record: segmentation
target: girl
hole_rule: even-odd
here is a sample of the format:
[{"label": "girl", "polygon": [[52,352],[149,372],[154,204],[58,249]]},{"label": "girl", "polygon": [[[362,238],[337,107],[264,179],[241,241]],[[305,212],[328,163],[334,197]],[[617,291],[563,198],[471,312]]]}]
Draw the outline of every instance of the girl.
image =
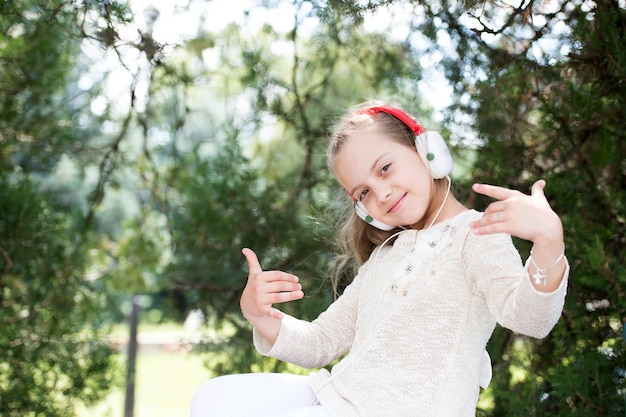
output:
[{"label": "girl", "polygon": [[[249,268],[248,283],[241,296],[241,311],[254,327],[254,344],[260,353],[309,368],[320,368],[345,355],[333,368],[306,376],[267,374],[232,375],[213,379],[199,388],[192,402],[191,417],[218,416],[420,416],[474,416],[480,387],[486,387],[491,377],[491,366],[485,347],[497,323],[520,334],[538,338],[546,337],[560,317],[564,302],[569,267],[565,257],[562,224],[544,197],[545,181],[536,181],[529,196],[509,189],[481,184],[474,185],[472,190],[496,199],[483,213],[464,207],[450,191],[451,156],[442,138],[435,132],[429,132],[403,111],[383,103],[369,102],[352,110],[338,125],[328,147],[328,165],[352,201],[355,211],[343,229],[344,242],[360,265],[357,276],[338,299],[313,322],[306,322],[282,313],[272,305],[303,298],[303,293],[297,277],[281,271],[263,271],[253,250],[243,249]],[[510,236],[533,241],[533,249],[524,266]]]}]

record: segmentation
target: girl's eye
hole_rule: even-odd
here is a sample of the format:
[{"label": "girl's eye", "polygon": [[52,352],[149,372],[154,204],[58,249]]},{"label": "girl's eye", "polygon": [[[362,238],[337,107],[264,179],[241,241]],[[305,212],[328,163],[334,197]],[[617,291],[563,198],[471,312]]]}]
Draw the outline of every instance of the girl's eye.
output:
[{"label": "girl's eye", "polygon": [[385,174],[390,170],[391,164],[385,164],[381,169],[381,174],[383,175]]},{"label": "girl's eye", "polygon": [[359,199],[360,201],[364,199],[366,196],[369,190],[366,189],[362,191],[361,192],[359,195]]}]

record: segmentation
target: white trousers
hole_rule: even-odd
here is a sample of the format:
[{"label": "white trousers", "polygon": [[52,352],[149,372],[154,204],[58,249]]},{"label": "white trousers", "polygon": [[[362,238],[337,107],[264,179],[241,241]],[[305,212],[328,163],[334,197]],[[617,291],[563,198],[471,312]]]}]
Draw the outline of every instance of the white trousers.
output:
[{"label": "white trousers", "polygon": [[251,373],[221,376],[210,380],[202,384],[195,393],[191,405],[191,417],[330,417],[329,413],[318,403],[313,392],[308,383],[309,376],[271,373]]}]

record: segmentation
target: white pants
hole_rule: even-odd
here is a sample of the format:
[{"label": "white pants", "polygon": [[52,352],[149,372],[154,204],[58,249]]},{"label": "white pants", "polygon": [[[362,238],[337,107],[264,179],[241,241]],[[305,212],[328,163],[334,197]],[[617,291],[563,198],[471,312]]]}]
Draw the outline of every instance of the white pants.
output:
[{"label": "white pants", "polygon": [[191,417],[329,417],[330,415],[317,401],[313,392],[308,383],[308,376],[271,373],[251,373],[221,376],[210,380],[201,385],[194,395],[191,405]]}]

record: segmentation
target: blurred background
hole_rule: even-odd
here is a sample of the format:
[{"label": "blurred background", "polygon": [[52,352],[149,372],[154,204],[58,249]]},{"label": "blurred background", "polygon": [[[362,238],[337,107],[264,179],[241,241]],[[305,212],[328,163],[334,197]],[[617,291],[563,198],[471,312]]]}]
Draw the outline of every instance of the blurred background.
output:
[{"label": "blurred background", "polygon": [[[248,274],[241,247],[252,247],[265,268],[286,270],[300,276],[307,297],[282,309],[303,319],[314,319],[335,297],[327,268],[337,250],[333,235],[349,203],[324,166],[326,138],[334,122],[351,106],[371,98],[383,99],[410,111],[426,128],[441,131],[453,150],[455,191],[463,203],[480,210],[490,202],[469,192],[472,182],[486,182],[526,191],[539,178],[547,179],[546,195],[563,220],[572,276],[564,312],[554,331],[544,340],[527,339],[498,327],[488,346],[494,366],[494,380],[480,396],[478,416],[625,416],[626,408],[624,319],[626,308],[626,107],[626,3],[622,0],[448,1],[162,0],[25,0],[0,2],[0,416],[46,416],[170,417],[187,415],[193,392],[204,380],[227,373],[271,371],[309,372],[259,355],[253,350],[250,325],[241,317],[238,301]],[[524,259],[529,254],[528,242],[515,241]],[[353,271],[346,269],[338,289],[350,282]]]}]

